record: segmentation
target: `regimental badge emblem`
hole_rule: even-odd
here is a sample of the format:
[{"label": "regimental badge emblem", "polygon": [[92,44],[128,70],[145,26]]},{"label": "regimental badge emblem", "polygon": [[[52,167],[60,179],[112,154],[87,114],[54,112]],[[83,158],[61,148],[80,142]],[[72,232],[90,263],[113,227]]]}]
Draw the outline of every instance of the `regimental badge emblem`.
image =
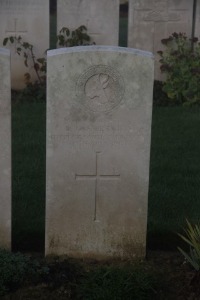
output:
[{"label": "regimental badge emblem", "polygon": [[94,65],[86,70],[78,79],[76,86],[76,91],[79,103],[80,103],[87,109],[91,111],[98,112],[104,112],[112,110],[120,104],[123,98],[124,94],[124,81],[121,75],[113,68],[109,66],[105,65]]}]

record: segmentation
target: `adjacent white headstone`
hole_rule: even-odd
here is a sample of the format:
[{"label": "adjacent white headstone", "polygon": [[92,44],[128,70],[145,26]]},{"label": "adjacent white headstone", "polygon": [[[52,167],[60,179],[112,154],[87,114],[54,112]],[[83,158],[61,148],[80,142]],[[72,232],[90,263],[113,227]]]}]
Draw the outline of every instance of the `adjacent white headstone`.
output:
[{"label": "adjacent white headstone", "polygon": [[197,1],[196,13],[195,22],[195,38],[196,36],[199,40],[200,42],[200,1]]},{"label": "adjacent white headstone", "polygon": [[[0,0],[0,46],[3,46],[3,41],[5,37],[11,36],[22,37],[23,41],[31,43],[34,47],[34,51],[36,58],[44,57],[44,53],[49,47],[49,0],[7,0]],[[5,46],[11,49],[11,81],[13,89],[19,89],[24,87],[24,74],[28,72],[30,73],[32,77],[36,79],[35,73],[33,72],[33,68],[26,68],[24,64],[24,59],[23,55],[19,56],[16,52],[16,46],[15,44],[11,46]],[[30,60],[31,64],[33,62]]]},{"label": "adjacent white headstone", "polygon": [[148,52],[124,48],[100,46],[88,46],[48,51],[47,60],[48,65],[47,76],[47,142],[46,201],[46,255],[55,254],[60,255],[65,254],[78,257],[84,256],[97,258],[114,256],[123,257],[145,256],[147,216],[147,208],[149,173],[149,164],[151,121],[153,78],[153,56]]},{"label": "adjacent white headstone", "polygon": [[11,249],[11,95],[10,72],[10,51],[6,49],[0,49],[0,196],[0,248]]},{"label": "adjacent white headstone", "polygon": [[68,27],[71,31],[79,27],[79,26],[84,25],[88,28],[87,32],[94,42],[98,45],[118,45],[119,25],[119,0],[80,0],[57,0],[57,33],[64,27]]},{"label": "adjacent white headstone", "polygon": [[131,47],[153,52],[155,56],[156,63],[155,68],[155,79],[162,79],[160,71],[159,56],[156,52],[164,49],[161,43],[161,39],[167,38],[174,32],[183,32],[187,34],[187,36],[191,37],[192,27],[192,20],[193,8],[192,1],[184,0],[178,0],[180,1],[172,0],[129,0],[129,26],[128,43],[129,47]]}]

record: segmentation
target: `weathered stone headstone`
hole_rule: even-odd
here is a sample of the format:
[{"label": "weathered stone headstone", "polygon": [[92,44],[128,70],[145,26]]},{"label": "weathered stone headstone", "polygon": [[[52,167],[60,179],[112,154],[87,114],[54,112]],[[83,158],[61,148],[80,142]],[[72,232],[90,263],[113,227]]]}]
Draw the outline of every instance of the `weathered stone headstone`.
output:
[{"label": "weathered stone headstone", "polygon": [[0,49],[0,195],[1,193],[0,200],[0,248],[11,249],[11,96],[10,73],[10,51],[6,49]]},{"label": "weathered stone headstone", "polygon": [[151,53],[131,49],[101,46],[88,46],[48,51],[47,60],[48,65],[47,78],[47,125],[46,220],[46,254],[67,254],[71,256],[107,257],[112,256],[145,256],[147,215],[147,204],[149,173],[149,163],[151,120],[153,75],[153,59]]},{"label": "weathered stone headstone", "polygon": [[102,1],[96,0],[91,1],[89,0],[57,0],[57,33],[64,27],[68,27],[71,31],[75,29],[82,25],[84,25],[88,28],[87,32],[95,43],[98,45],[118,45],[119,25],[119,0],[100,0]]},{"label": "weathered stone headstone", "polygon": [[153,1],[145,0],[129,0],[129,23],[128,46],[131,47],[153,52],[154,53],[156,62],[155,67],[155,79],[162,79],[160,71],[159,56],[156,52],[164,49],[160,39],[167,38],[174,32],[182,32],[186,33],[191,38],[192,24],[192,10],[193,6],[191,1],[185,0],[151,0]]},{"label": "weathered stone headstone", "polygon": [[197,1],[196,11],[195,22],[195,37],[199,37],[198,38],[200,42],[200,1]]},{"label": "weathered stone headstone", "polygon": [[[44,57],[44,53],[49,47],[49,0],[0,0],[0,46],[3,46],[3,41],[5,37],[11,36],[22,37],[23,41],[31,43],[34,47],[36,58]],[[24,74],[29,72],[33,78],[36,78],[33,68],[26,68],[24,64],[24,59],[23,55],[19,56],[16,52],[17,45],[15,44],[11,46],[5,46],[11,48],[11,81],[13,89],[19,89],[24,87]]]}]

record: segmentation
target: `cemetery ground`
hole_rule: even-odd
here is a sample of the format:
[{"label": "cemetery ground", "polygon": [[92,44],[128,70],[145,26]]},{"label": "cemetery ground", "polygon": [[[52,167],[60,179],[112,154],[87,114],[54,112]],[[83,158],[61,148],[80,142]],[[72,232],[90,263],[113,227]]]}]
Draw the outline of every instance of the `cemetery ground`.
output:
[{"label": "cemetery ground", "polygon": [[[115,299],[200,299],[199,276],[184,260],[183,256],[177,251],[177,246],[185,247],[177,233],[184,230],[186,217],[193,223],[199,222],[200,200],[199,202],[200,186],[199,159],[200,145],[198,137],[200,128],[200,107],[154,107],[153,112],[150,175],[147,246],[147,258],[143,261],[111,261],[99,262],[92,260],[76,260],[67,258],[61,262],[57,257],[46,261],[43,257],[44,248],[45,192],[45,130],[46,106],[44,101],[31,102],[30,97],[13,95],[12,104],[12,128],[13,204],[12,208],[13,220],[13,251],[25,253],[27,257],[7,258],[0,256],[0,264],[4,266],[5,270],[1,275],[0,286],[1,290],[4,283],[6,288],[11,292],[0,298],[5,299]],[[14,266],[14,272],[10,265]]]}]

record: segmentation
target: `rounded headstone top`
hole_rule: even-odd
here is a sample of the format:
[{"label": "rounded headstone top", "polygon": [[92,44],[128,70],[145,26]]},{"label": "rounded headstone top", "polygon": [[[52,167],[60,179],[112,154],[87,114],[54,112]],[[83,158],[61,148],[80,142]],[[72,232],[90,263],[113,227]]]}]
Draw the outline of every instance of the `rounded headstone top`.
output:
[{"label": "rounded headstone top", "polygon": [[65,48],[61,48],[47,51],[47,56],[53,56],[68,53],[90,52],[114,52],[132,54],[141,56],[152,57],[153,59],[154,55],[150,52],[132,48],[119,47],[115,46],[99,46],[93,45],[91,46],[80,46]]}]

